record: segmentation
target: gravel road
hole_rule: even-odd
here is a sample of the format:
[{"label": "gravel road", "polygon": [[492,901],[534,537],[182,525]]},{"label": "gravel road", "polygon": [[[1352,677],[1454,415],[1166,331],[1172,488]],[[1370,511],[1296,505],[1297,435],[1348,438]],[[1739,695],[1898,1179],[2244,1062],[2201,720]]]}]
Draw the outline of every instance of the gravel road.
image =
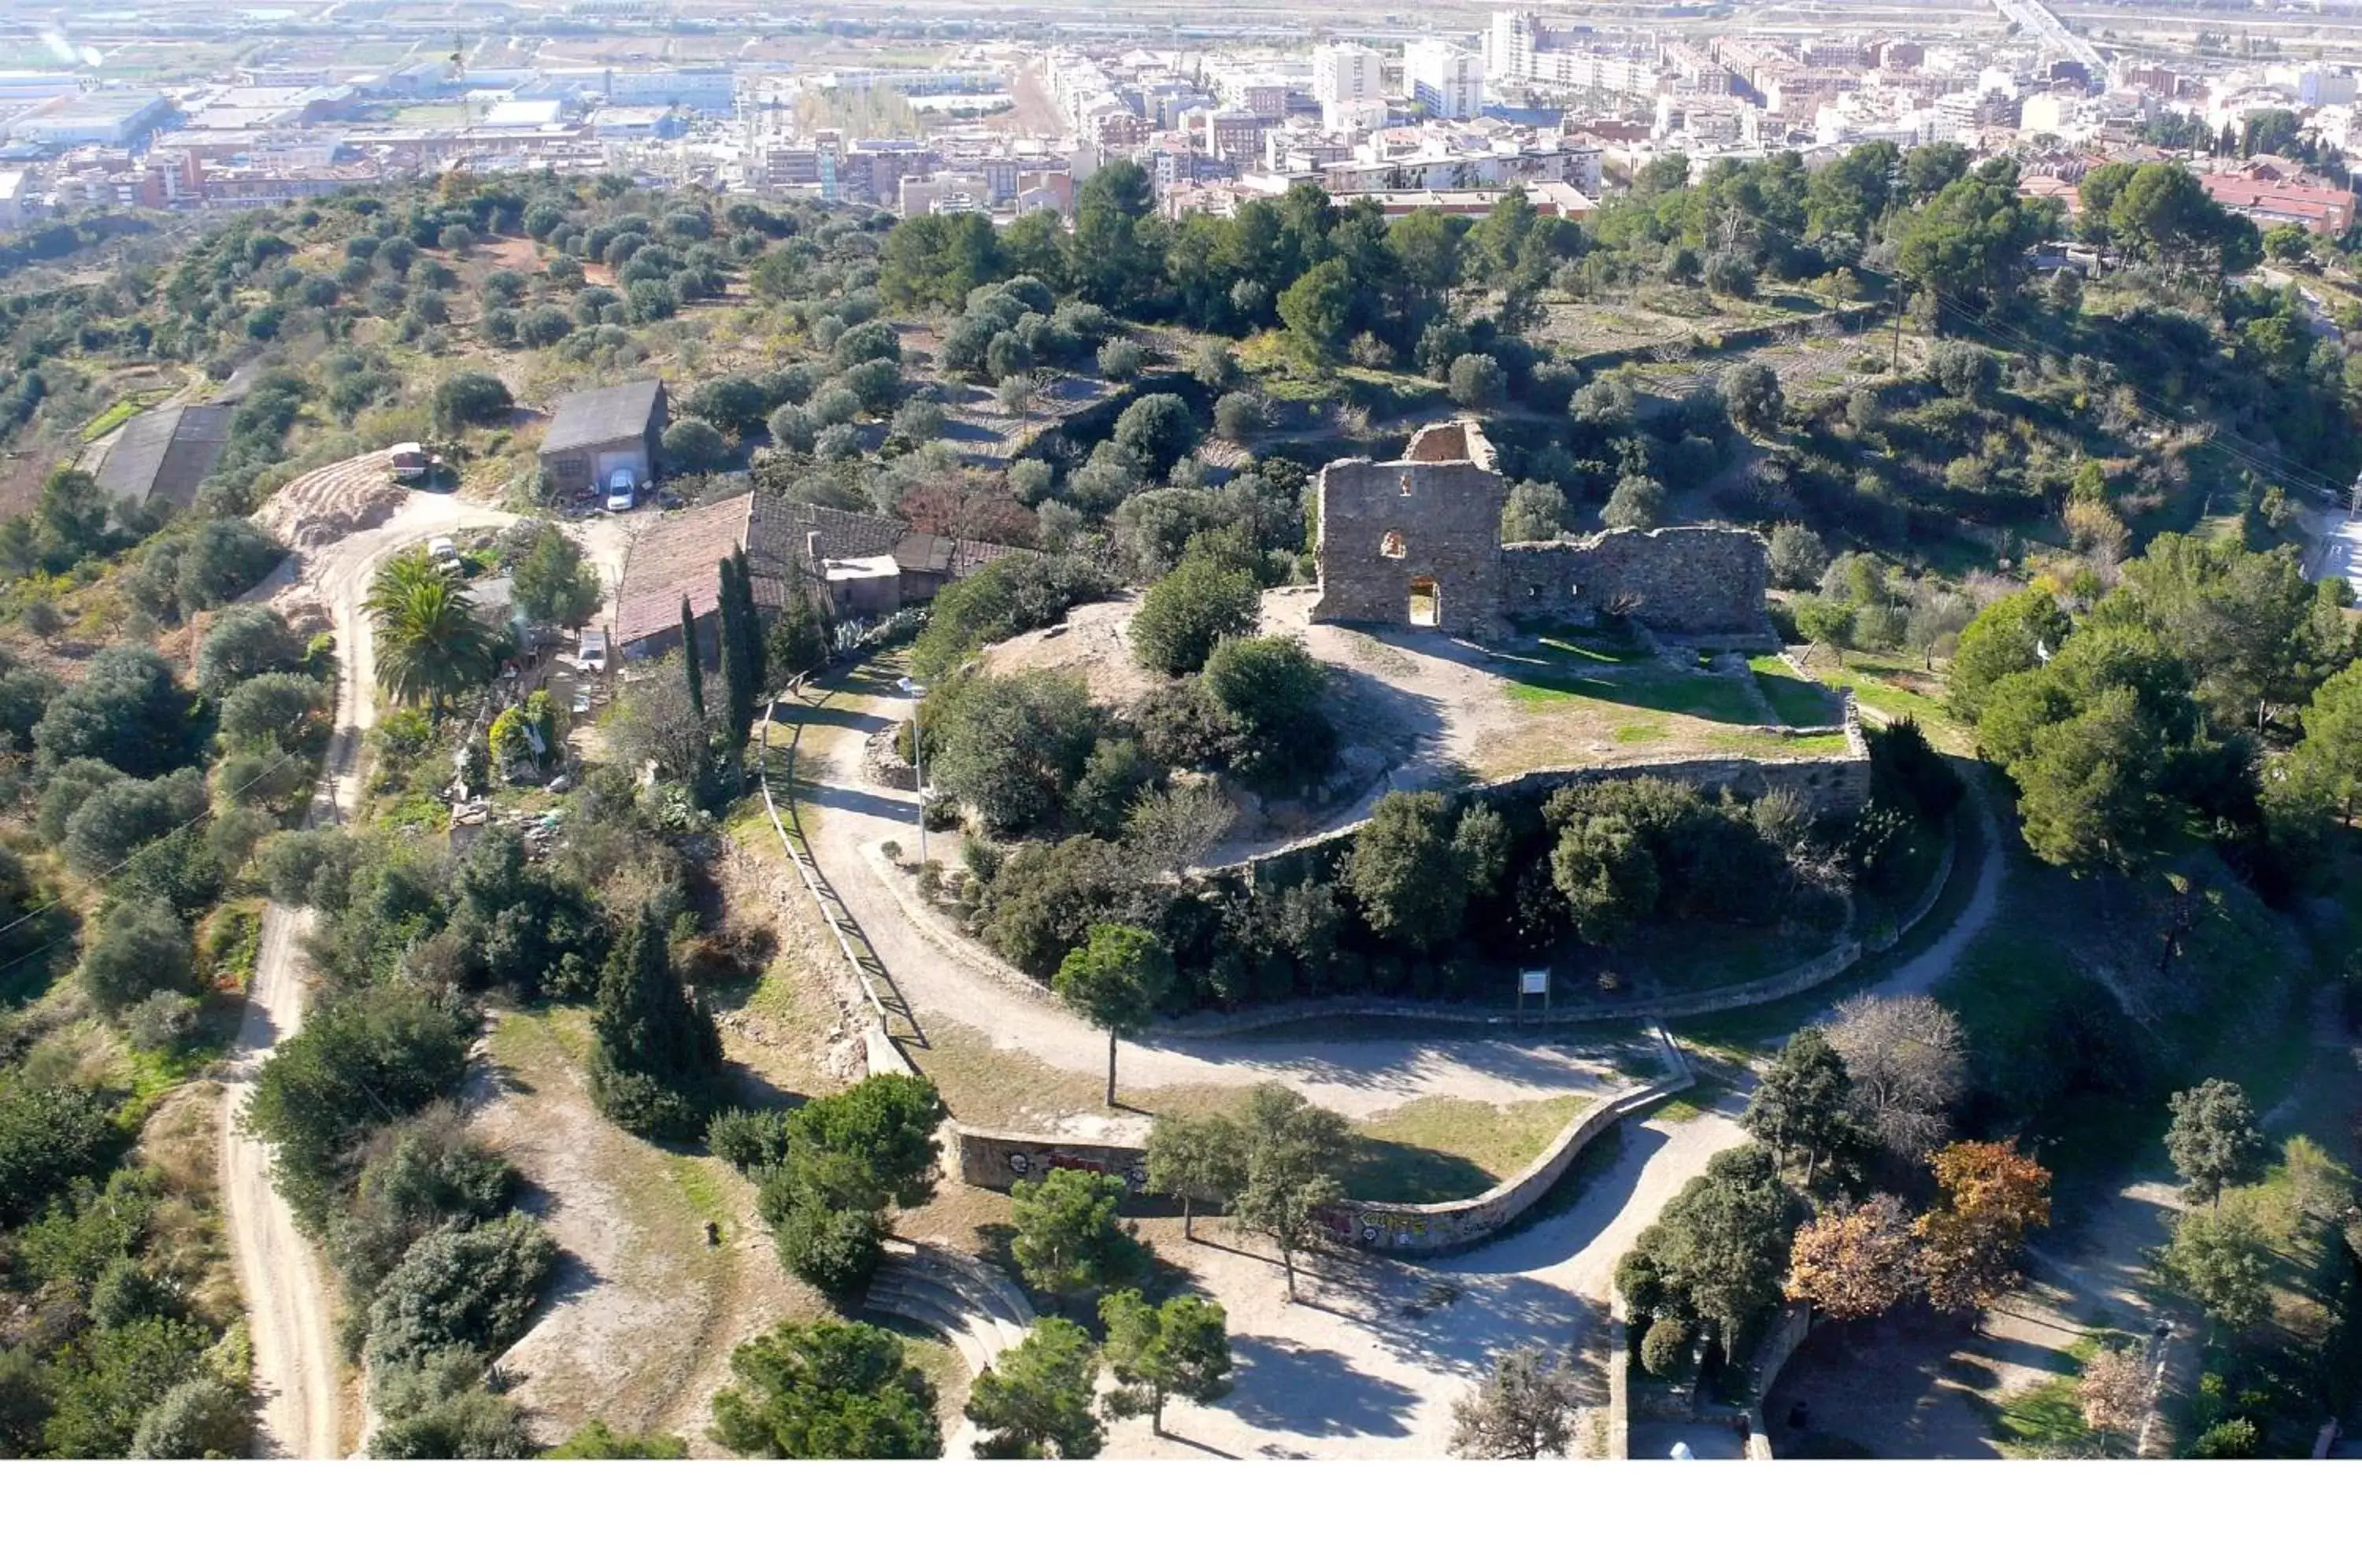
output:
[{"label": "gravel road", "polygon": [[[253,1345],[255,1385],[262,1401],[258,1452],[266,1457],[332,1459],[342,1453],[339,1411],[340,1364],[332,1331],[331,1298],[325,1264],[269,1180],[270,1150],[237,1129],[238,1115],[251,1095],[254,1078],[278,1040],[300,1028],[303,985],[298,941],[309,916],[273,902],[266,911],[248,1005],[229,1063],[221,1116],[221,1201]],[[509,516],[440,494],[414,495],[386,525],[334,542],[303,563],[299,582],[289,593],[315,597],[326,607],[343,657],[334,737],[307,822],[316,824],[347,820],[359,796],[360,740],[374,720],[373,647],[361,601],[384,558],[455,527],[509,522]]]}]

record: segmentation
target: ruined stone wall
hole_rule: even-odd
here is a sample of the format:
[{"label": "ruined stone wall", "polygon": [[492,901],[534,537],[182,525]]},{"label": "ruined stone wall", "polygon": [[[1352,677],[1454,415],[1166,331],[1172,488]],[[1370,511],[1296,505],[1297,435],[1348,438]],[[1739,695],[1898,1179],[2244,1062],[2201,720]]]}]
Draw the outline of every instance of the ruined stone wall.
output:
[{"label": "ruined stone wall", "polygon": [[1709,525],[1610,531],[1577,540],[1512,544],[1502,547],[1501,606],[1506,614],[1551,614],[1580,617],[1601,613],[1625,614],[1656,631],[1683,635],[1755,633],[1762,629],[1769,575],[1767,550],[1758,536],[1740,529]]},{"label": "ruined stone wall", "polygon": [[[1310,611],[1314,622],[1357,622],[1407,626],[1414,580],[1432,580],[1439,596],[1437,629],[1453,636],[1474,636],[1497,629],[1502,602],[1499,522],[1507,487],[1500,475],[1468,461],[1378,463],[1353,458],[1328,465],[1319,476],[1320,595]],[[1400,556],[1387,554],[1390,536],[1399,536]]]}]

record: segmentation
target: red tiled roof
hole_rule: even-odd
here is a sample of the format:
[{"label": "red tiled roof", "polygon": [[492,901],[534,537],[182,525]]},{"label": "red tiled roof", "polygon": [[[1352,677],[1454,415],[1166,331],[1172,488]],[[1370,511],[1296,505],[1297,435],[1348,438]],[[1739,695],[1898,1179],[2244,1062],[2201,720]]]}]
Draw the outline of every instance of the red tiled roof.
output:
[{"label": "red tiled roof", "polygon": [[702,616],[717,609],[719,595],[718,563],[745,540],[753,502],[751,493],[656,519],[632,544],[618,593],[612,635],[618,645],[629,645],[679,624],[680,601],[686,594],[696,615]]}]

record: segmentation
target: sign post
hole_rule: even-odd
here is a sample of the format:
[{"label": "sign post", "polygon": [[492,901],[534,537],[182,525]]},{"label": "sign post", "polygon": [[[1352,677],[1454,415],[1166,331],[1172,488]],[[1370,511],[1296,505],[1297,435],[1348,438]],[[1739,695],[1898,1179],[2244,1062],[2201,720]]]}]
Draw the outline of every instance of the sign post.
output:
[{"label": "sign post", "polygon": [[1542,1022],[1547,1022],[1551,991],[1551,969],[1544,967],[1521,969],[1518,976],[1518,1013],[1521,1021],[1524,1016],[1527,997],[1539,997],[1540,1018]]}]

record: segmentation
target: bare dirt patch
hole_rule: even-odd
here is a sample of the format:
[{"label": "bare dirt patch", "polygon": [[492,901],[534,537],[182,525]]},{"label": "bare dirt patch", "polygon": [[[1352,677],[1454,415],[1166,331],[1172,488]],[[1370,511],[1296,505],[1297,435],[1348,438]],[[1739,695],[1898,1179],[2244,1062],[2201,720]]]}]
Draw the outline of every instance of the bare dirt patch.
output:
[{"label": "bare dirt patch", "polygon": [[[554,1442],[593,1418],[626,1432],[677,1432],[700,1454],[715,1452],[703,1434],[712,1395],[726,1378],[729,1351],[782,1318],[811,1318],[825,1309],[816,1294],[784,1275],[754,1213],[752,1187],[714,1158],[669,1152],[610,1126],[590,1105],[580,1066],[588,1035],[587,1013],[569,1009],[509,1014],[496,1021],[488,1041],[489,1066],[473,1086],[475,1126],[521,1170],[527,1183],[526,1207],[540,1213],[563,1250],[559,1272],[539,1320],[501,1360],[539,1438]],[[707,1223],[719,1227],[720,1245],[706,1243]]]},{"label": "bare dirt patch", "polygon": [[384,524],[412,493],[392,480],[387,453],[380,450],[334,463],[297,477],[272,495],[257,513],[256,523],[293,549],[306,554],[345,536]]},{"label": "bare dirt patch", "polygon": [[1138,607],[1138,596],[1128,594],[1109,601],[1077,606],[1057,625],[1017,635],[991,648],[984,663],[993,674],[1007,675],[1036,670],[1070,671],[1084,676],[1095,701],[1113,707],[1131,708],[1163,683],[1135,660],[1129,639],[1129,625]]}]

